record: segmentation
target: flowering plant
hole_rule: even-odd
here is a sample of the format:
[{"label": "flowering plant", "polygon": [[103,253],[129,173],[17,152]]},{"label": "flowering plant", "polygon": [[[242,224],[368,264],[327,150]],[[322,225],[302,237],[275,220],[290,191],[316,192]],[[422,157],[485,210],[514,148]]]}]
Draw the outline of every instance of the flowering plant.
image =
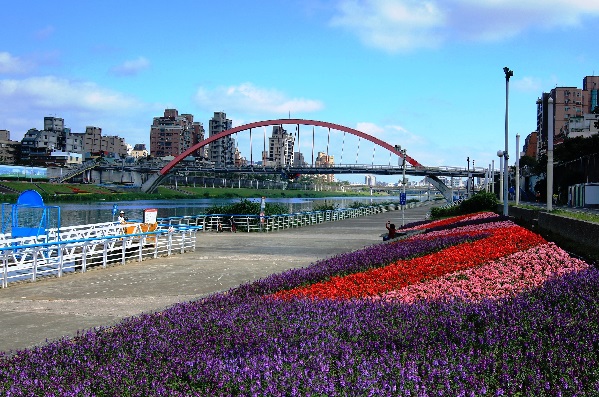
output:
[{"label": "flowering plant", "polygon": [[462,224],[478,220],[468,219],[436,225],[434,231],[389,244],[383,244],[319,262],[302,271],[298,270],[277,275],[193,302],[180,303],[158,313],[145,314],[128,319],[112,327],[81,332],[76,338],[51,342],[37,348],[0,355],[0,396],[206,396],[303,395],[450,396],[528,396],[597,395],[599,380],[599,271],[536,235],[509,222],[488,219],[492,221],[482,224]]}]

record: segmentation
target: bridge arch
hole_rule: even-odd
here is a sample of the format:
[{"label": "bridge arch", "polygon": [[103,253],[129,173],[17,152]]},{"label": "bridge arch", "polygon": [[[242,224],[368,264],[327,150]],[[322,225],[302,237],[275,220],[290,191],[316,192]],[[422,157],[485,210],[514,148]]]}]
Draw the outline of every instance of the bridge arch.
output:
[{"label": "bridge arch", "polygon": [[[197,150],[219,139],[239,132],[261,127],[287,124],[298,125],[308,125],[334,129],[336,130],[343,131],[367,140],[386,149],[402,158],[404,154],[393,146],[373,136],[352,128],[337,124],[328,122],[314,120],[300,119],[276,119],[272,120],[259,121],[246,124],[227,130],[212,136],[194,145],[179,155],[160,170],[158,174],[165,176],[174,167],[185,158],[191,155]],[[420,163],[406,154],[405,159],[414,167],[423,167]]]}]

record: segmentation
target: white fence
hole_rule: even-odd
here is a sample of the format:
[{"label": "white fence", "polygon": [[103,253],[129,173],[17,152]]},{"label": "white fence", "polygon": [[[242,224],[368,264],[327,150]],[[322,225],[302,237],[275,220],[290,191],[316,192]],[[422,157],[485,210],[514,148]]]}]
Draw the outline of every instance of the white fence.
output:
[{"label": "white fence", "polygon": [[137,261],[196,250],[196,233],[201,228],[190,226],[163,227],[153,231],[147,231],[147,227],[140,223],[120,224],[108,223],[66,228],[59,230],[50,230],[47,236],[27,237],[12,239],[0,235],[0,276],[3,288],[12,282],[29,280],[34,281],[41,277],[55,276],[60,277],[65,273],[77,271],[85,272],[89,266],[100,266],[105,267],[110,264],[123,264],[128,261]]},{"label": "white fence", "polygon": [[[266,216],[262,217],[258,215],[216,214],[211,214],[165,218],[158,220],[169,225],[177,225],[196,226],[205,231],[231,231],[231,221],[232,219],[238,232],[268,232],[311,225],[351,218],[361,217],[384,212],[398,210],[402,207],[398,205],[390,204],[388,205],[380,205],[356,208],[351,208],[321,211],[316,211]],[[405,208],[411,208],[425,204],[421,202],[406,203]]]}]

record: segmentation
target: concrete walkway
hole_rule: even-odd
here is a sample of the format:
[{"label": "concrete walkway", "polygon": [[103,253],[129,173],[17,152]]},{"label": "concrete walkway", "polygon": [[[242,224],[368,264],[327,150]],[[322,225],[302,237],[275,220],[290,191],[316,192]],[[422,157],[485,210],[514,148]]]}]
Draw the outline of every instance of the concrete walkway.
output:
[{"label": "concrete walkway", "polygon": [[[399,226],[403,223],[400,210],[375,215],[268,233],[216,233],[212,232],[198,233],[196,252],[102,268],[93,268],[85,273],[68,274],[62,277],[15,284],[0,290],[0,351],[8,352],[44,344],[45,342],[76,335],[77,331],[114,324],[125,318],[147,312],[159,311],[178,302],[192,300],[292,268],[306,266],[318,260],[381,242],[381,234],[386,232],[385,222],[389,220]],[[425,206],[405,210],[405,223],[424,220],[431,207]]]}]

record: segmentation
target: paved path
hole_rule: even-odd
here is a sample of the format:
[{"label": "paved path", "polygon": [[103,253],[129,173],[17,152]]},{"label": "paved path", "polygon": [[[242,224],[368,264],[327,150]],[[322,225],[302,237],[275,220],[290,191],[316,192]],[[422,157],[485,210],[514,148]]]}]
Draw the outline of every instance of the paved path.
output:
[{"label": "paved path", "polygon": [[[401,226],[401,210],[386,213],[269,233],[198,233],[196,252],[102,268],[93,268],[85,273],[68,274],[62,277],[15,284],[0,290],[0,351],[8,352],[35,346],[66,336],[73,336],[80,330],[115,324],[121,319],[147,312],[159,311],[178,302],[192,300],[276,273],[292,268],[303,267],[321,259],[381,242],[380,235],[386,231],[384,224],[388,219]],[[424,219],[431,207],[426,206],[405,210],[405,223]]]}]

